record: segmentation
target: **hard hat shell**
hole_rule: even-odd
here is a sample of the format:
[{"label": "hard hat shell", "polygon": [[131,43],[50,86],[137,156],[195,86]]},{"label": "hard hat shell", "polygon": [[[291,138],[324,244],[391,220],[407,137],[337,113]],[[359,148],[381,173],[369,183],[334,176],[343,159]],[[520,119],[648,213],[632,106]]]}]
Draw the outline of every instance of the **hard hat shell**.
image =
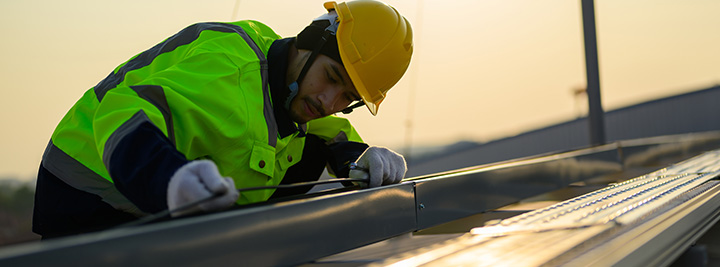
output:
[{"label": "hard hat shell", "polygon": [[409,22],[392,7],[382,2],[369,0],[359,0],[339,3],[333,2],[324,2],[324,7],[329,11],[334,9],[338,15],[339,24],[336,35],[339,53],[348,74],[361,97],[372,114],[376,115],[380,104],[385,97],[388,90],[398,82],[408,68],[413,51],[412,30]]}]

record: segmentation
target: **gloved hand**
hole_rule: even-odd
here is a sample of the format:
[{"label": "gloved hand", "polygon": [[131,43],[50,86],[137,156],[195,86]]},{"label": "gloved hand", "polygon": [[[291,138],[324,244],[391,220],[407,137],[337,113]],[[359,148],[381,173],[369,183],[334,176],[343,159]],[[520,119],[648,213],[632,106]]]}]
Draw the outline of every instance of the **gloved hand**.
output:
[{"label": "gloved hand", "polygon": [[[240,197],[235,187],[234,182],[231,178],[221,176],[215,163],[209,160],[196,160],[188,163],[179,168],[173,175],[170,180],[167,191],[167,205],[173,217],[195,213],[201,211],[206,212],[220,210],[229,207]],[[185,209],[175,211],[177,208],[202,199],[206,199],[214,195],[217,197]]]},{"label": "gloved hand", "polygon": [[366,179],[369,177],[368,187],[376,187],[382,185],[394,184],[400,182],[404,177],[407,170],[406,162],[403,156],[385,147],[371,146],[362,154],[356,162],[358,169],[350,170],[349,175],[350,178],[361,178]]}]

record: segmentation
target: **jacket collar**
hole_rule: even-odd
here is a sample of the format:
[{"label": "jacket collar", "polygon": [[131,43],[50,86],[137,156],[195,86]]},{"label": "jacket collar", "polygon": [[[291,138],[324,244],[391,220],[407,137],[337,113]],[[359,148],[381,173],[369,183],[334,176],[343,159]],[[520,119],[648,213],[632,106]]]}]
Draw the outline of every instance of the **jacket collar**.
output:
[{"label": "jacket collar", "polygon": [[305,124],[299,125],[290,118],[288,111],[284,108],[286,99],[289,92],[285,78],[286,76],[288,60],[288,54],[289,50],[295,41],[295,37],[275,40],[270,47],[267,58],[269,67],[269,83],[274,112],[280,138],[284,138],[296,132],[300,132],[299,136],[305,136],[304,128],[306,128]]}]

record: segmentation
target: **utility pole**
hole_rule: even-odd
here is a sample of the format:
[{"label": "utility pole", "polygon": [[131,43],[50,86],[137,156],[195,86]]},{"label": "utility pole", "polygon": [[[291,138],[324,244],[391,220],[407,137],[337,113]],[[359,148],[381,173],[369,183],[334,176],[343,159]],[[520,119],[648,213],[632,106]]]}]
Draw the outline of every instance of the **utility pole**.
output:
[{"label": "utility pole", "polygon": [[601,145],[606,143],[605,135],[604,114],[601,102],[599,70],[595,20],[594,0],[581,0],[585,52],[585,56],[587,79],[587,92],[589,107],[589,121],[590,145]]}]

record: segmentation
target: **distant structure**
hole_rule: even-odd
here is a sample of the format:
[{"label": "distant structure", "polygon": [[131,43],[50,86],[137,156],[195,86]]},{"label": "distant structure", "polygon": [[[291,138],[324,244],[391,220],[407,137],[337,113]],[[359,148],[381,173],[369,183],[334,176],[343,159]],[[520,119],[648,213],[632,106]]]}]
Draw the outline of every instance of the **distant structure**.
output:
[{"label": "distant structure", "polygon": [[[604,117],[607,142],[656,136],[720,130],[720,84],[710,88],[642,103],[606,112]],[[587,117],[577,119],[490,142],[453,153],[444,153],[436,157],[428,156],[416,161],[411,160],[406,177],[410,177],[506,160],[558,151],[563,151],[591,146],[588,137]]]}]

